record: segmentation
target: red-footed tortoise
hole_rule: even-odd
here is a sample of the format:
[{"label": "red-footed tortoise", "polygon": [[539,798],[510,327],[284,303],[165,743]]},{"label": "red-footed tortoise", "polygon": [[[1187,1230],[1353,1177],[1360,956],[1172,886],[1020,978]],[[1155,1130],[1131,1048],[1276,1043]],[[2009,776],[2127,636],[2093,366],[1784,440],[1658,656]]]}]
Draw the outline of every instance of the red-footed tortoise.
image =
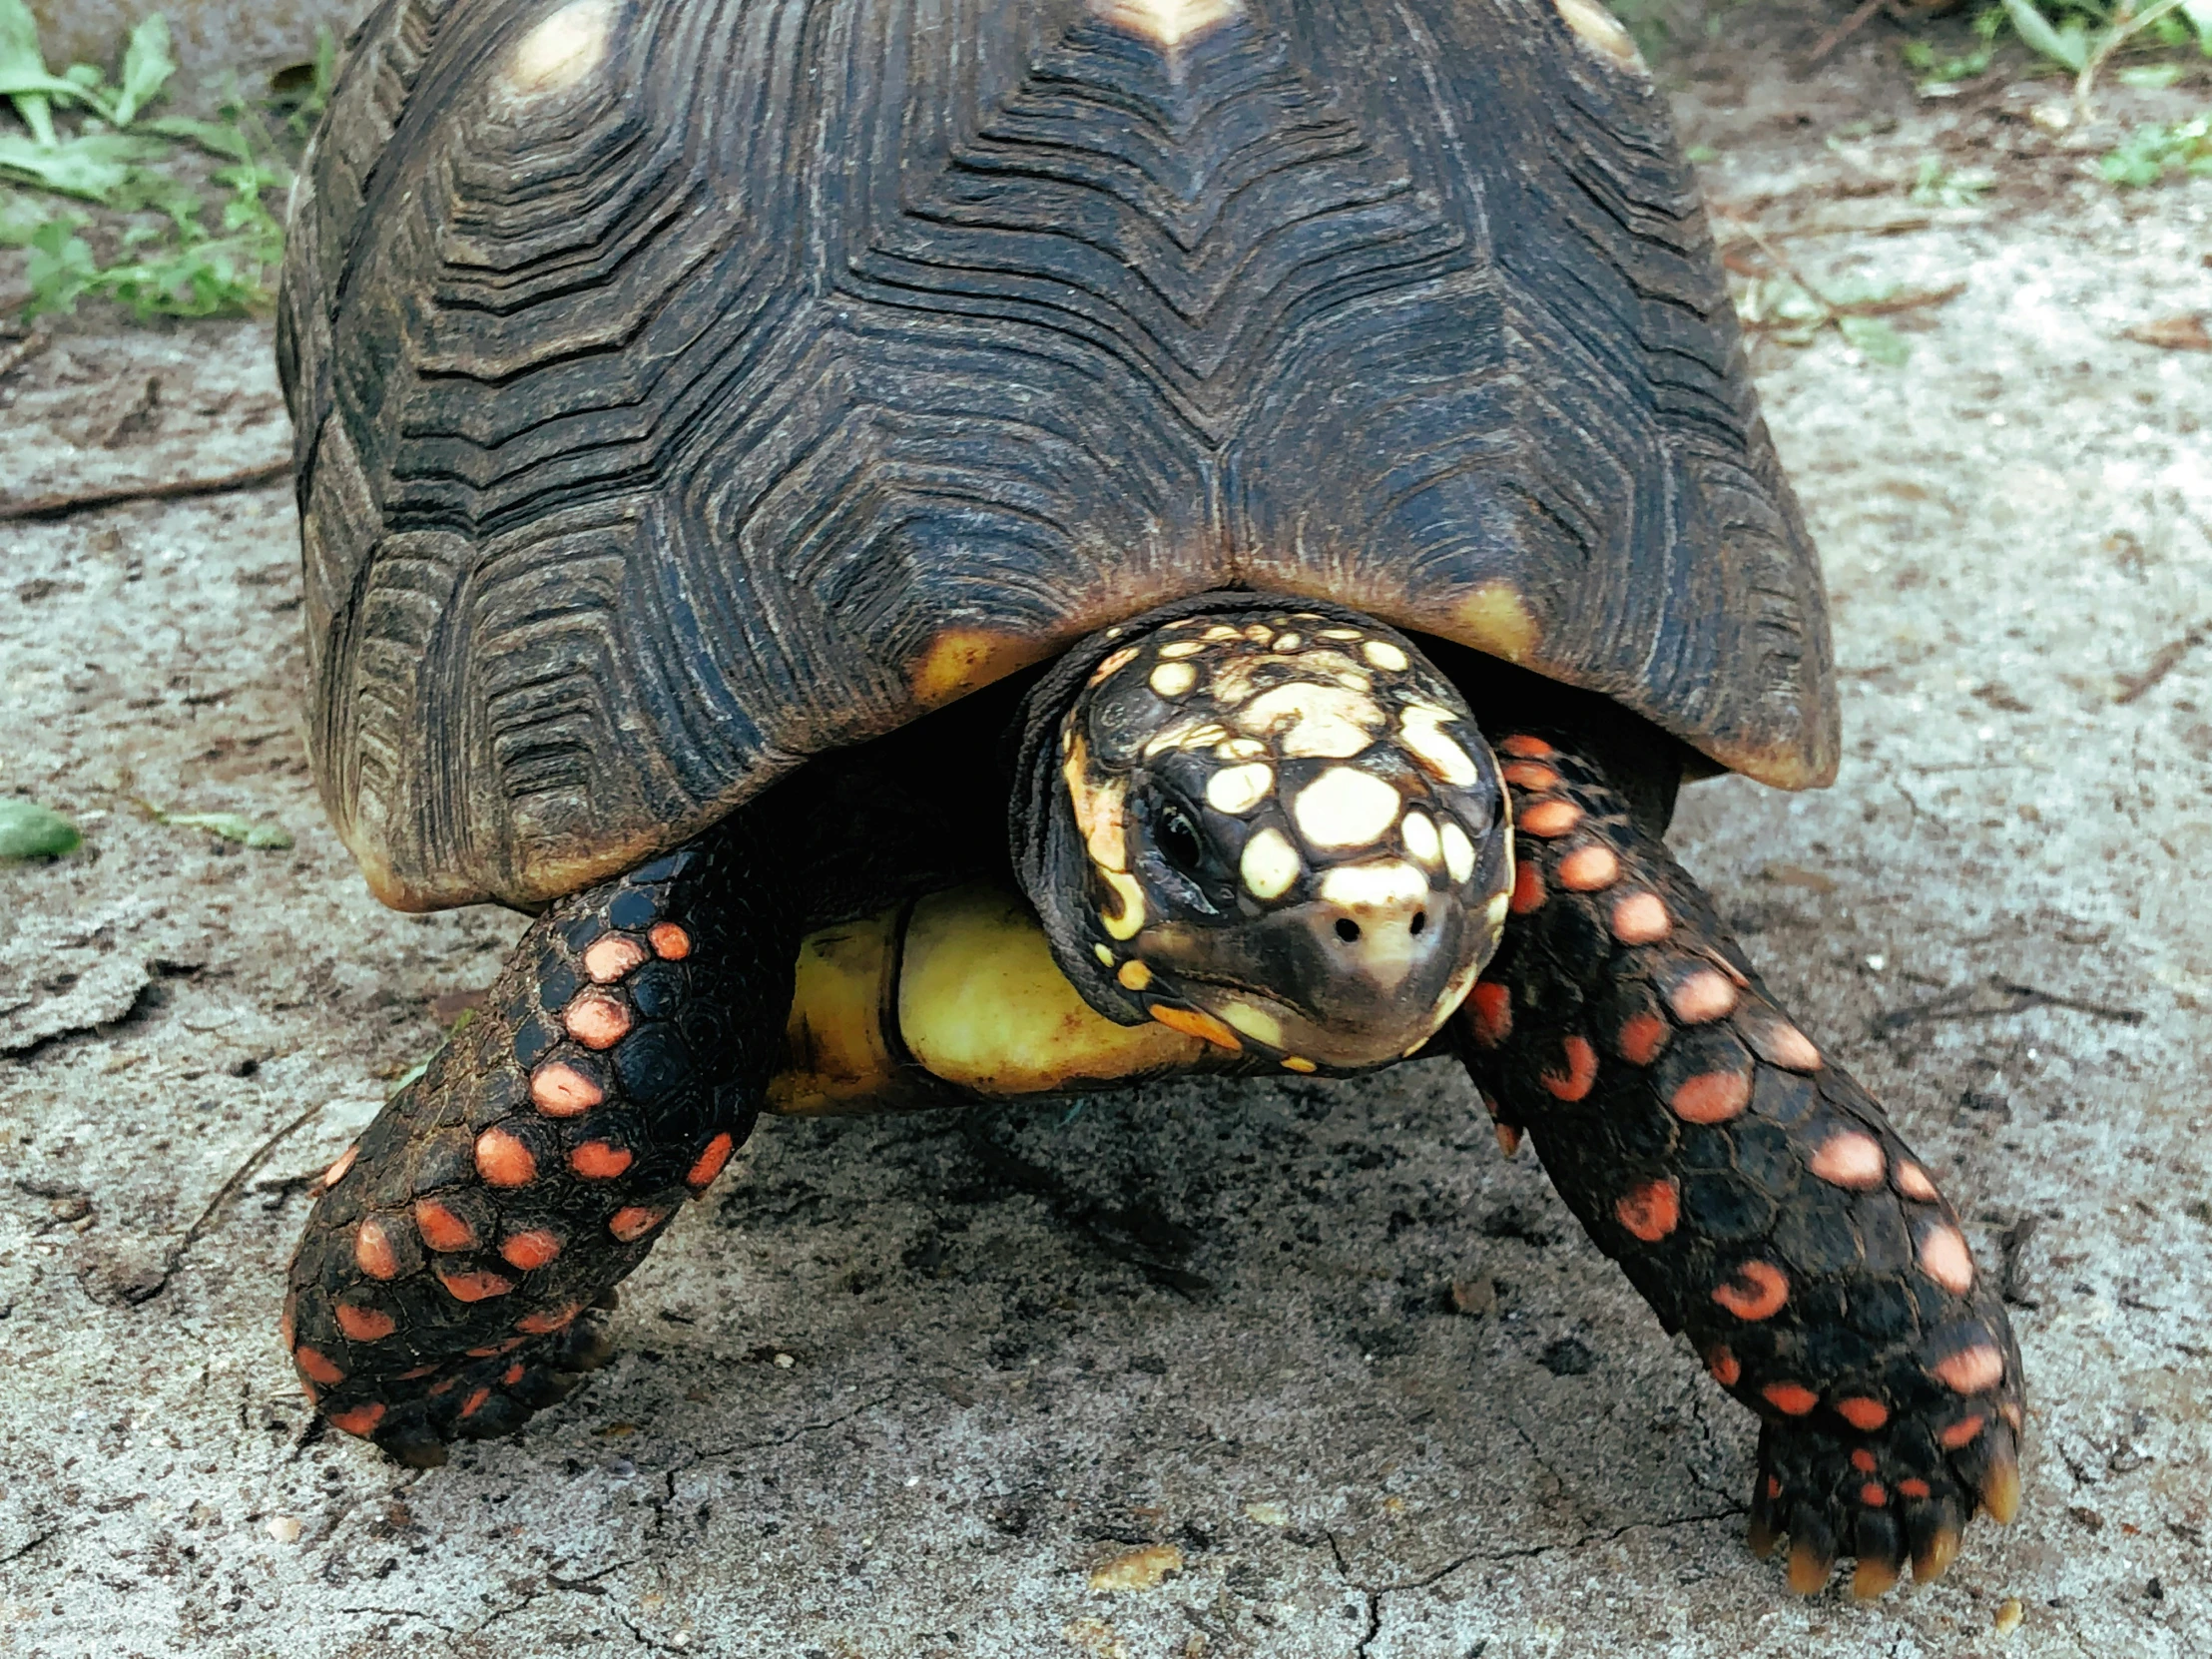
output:
[{"label": "red-footed tortoise", "polygon": [[1763,1425],[1751,1532],[1811,1591],[1850,1553],[1863,1595],[1944,1569],[1974,1508],[2015,1507],[2021,1368],[1998,1295],[1970,1260],[1957,1217],[1871,1098],[1785,1017],[1662,839],[1680,780],[1726,768],[1790,789],[1832,777],[1838,726],[1819,567],[1758,411],[1694,181],[1634,45],[1594,0],[387,0],[354,42],[294,202],[278,349],[297,434],[317,773],[326,806],[381,899],[411,910],[492,899],[535,914],[487,1005],[327,1173],[291,1272],[284,1340],[327,1420],[420,1464],[456,1437],[510,1432],[607,1354],[592,1313],[767,1110],[810,1111],[1080,1090],[1190,1069],[1343,1074],[1440,1050],[1463,1055],[1511,1148],[1525,1129],[1590,1236]]}]

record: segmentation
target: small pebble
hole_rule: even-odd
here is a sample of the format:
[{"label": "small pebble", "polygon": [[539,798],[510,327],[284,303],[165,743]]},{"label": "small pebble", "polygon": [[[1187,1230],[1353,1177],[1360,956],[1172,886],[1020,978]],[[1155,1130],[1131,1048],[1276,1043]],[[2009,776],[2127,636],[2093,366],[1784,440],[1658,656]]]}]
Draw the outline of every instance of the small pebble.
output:
[{"label": "small pebble", "polygon": [[778,1352],[773,1357],[773,1364],[779,1369],[791,1370],[796,1364],[794,1356],[785,1352]]},{"label": "small pebble", "polygon": [[2018,1628],[2025,1616],[2022,1601],[2017,1596],[2008,1596],[1993,1610],[1992,1621],[1994,1628],[1999,1635],[2008,1635]]},{"label": "small pebble", "polygon": [[278,1543],[288,1544],[296,1542],[301,1535],[303,1529],[301,1520],[295,1516],[279,1514],[271,1517],[267,1523],[267,1529],[271,1537]]},{"label": "small pebble", "polygon": [[1261,1501],[1246,1504],[1245,1512],[1249,1519],[1261,1524],[1280,1527],[1289,1525],[1290,1516],[1287,1507],[1281,1503],[1270,1501]]}]

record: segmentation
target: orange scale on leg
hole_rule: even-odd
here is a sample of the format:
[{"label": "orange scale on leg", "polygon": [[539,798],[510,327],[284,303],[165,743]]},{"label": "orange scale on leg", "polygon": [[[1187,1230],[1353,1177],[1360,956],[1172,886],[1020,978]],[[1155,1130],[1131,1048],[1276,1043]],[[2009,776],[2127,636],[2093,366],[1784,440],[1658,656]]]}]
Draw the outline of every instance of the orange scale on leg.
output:
[{"label": "orange scale on leg", "polygon": [[1884,1487],[1878,1482],[1868,1481],[1861,1486],[1859,1496],[1862,1503],[1870,1507],[1882,1507],[1888,1503],[1888,1495]]},{"label": "orange scale on leg", "polygon": [[330,1425],[348,1434],[365,1437],[377,1427],[385,1414],[385,1407],[380,1403],[369,1403],[343,1411],[329,1414],[326,1419]]},{"label": "orange scale on leg", "polygon": [[1582,810],[1570,801],[1554,799],[1541,802],[1529,808],[1519,816],[1516,827],[1530,834],[1546,838],[1554,838],[1570,832],[1583,817]]},{"label": "orange scale on leg", "polygon": [[1591,1044],[1583,1037],[1571,1036],[1564,1039],[1562,1046],[1565,1073],[1546,1070],[1540,1074],[1540,1081],[1547,1092],[1563,1102],[1576,1102],[1586,1097],[1594,1083],[1597,1071],[1597,1056]]},{"label": "orange scale on leg", "polygon": [[1544,792],[1553,789],[1559,782],[1559,775],[1549,767],[1536,762],[1515,761],[1501,769],[1501,777],[1506,783],[1531,792]]},{"label": "orange scale on leg", "polygon": [[1667,993],[1669,1007],[1683,1023],[1692,1025],[1710,1022],[1724,1017],[1735,1009],[1738,999],[1736,988],[1723,974],[1711,969],[1701,969],[1687,976]]},{"label": "orange scale on leg", "polygon": [[1889,1418],[1888,1408],[1880,1401],[1868,1396],[1850,1396],[1836,1402],[1837,1412],[1855,1427],[1866,1432],[1873,1432],[1884,1426]]},{"label": "orange scale on leg", "polygon": [[1898,1191],[1908,1198],[1924,1203],[1933,1203],[1938,1200],[1938,1190],[1923,1166],[1911,1160],[1902,1159],[1897,1162],[1893,1178]]},{"label": "orange scale on leg", "polygon": [[320,1191],[326,1192],[335,1187],[352,1168],[357,1158],[358,1148],[357,1143],[348,1148],[327,1167],[320,1180]]},{"label": "orange scale on leg", "polygon": [[1808,1161],[1811,1172],[1825,1182],[1851,1191],[1870,1191],[1882,1184],[1887,1161],[1880,1144],[1873,1136],[1857,1131],[1843,1131],[1830,1136]]},{"label": "orange scale on leg", "polygon": [[1752,1260],[1742,1264],[1711,1293],[1714,1302],[1740,1319],[1753,1323],[1773,1317],[1787,1304],[1789,1291],[1787,1278],[1779,1268],[1762,1260]]},{"label": "orange scale on leg", "polygon": [[685,1177],[686,1184],[695,1189],[703,1189],[712,1183],[727,1164],[735,1149],[735,1139],[728,1131],[717,1134],[705,1147]]},{"label": "orange scale on leg", "polygon": [[1870,1474],[1876,1472],[1879,1463],[1871,1450],[1862,1447],[1854,1450],[1851,1454],[1850,1460],[1853,1467],[1861,1472]]},{"label": "orange scale on leg", "polygon": [[[603,1102],[604,1092],[600,1085],[566,1062],[552,1062],[538,1067],[531,1077],[531,1098],[537,1110],[545,1116],[563,1119],[582,1115]],[[607,1044],[592,1044],[601,1048]]]},{"label": "orange scale on leg", "polygon": [[1478,980],[1470,993],[1474,1036],[1480,1047],[1491,1048],[1499,1046],[1509,1037],[1512,1029],[1511,994],[1509,985],[1498,981]]},{"label": "orange scale on leg", "polygon": [[1939,1431],[1937,1437],[1940,1445],[1946,1450],[1957,1450],[1971,1443],[1981,1432],[1985,1424],[1985,1419],[1979,1412],[1967,1416]]},{"label": "orange scale on leg", "polygon": [[1742,1370],[1740,1363],[1728,1347],[1720,1346],[1712,1350],[1705,1358],[1706,1368],[1715,1381],[1725,1387],[1732,1387],[1741,1380]]},{"label": "orange scale on leg", "polygon": [[332,1310],[339,1329],[349,1340],[357,1342],[373,1342],[389,1336],[396,1330],[396,1322],[388,1313],[339,1302]]},{"label": "orange scale on leg", "polygon": [[399,1266],[395,1252],[380,1220],[372,1217],[361,1222],[355,1234],[353,1254],[356,1265],[368,1278],[388,1282],[398,1276]]},{"label": "orange scale on leg", "polygon": [[413,1213],[417,1230],[429,1250],[440,1253],[453,1253],[474,1248],[477,1242],[474,1228],[446,1206],[433,1200],[423,1199],[416,1202]]},{"label": "orange scale on leg", "polygon": [[1971,1290],[1973,1275],[1971,1257],[1964,1239],[1957,1230],[1947,1225],[1940,1224],[1928,1229],[1921,1243],[1918,1255],[1920,1266],[1930,1279],[1954,1295],[1963,1297]]},{"label": "orange scale on leg", "polygon": [[1672,1033],[1666,1020],[1655,1014],[1643,1012],[1631,1016],[1623,1022],[1616,1042],[1623,1058],[1638,1066],[1648,1066],[1654,1061]]},{"label": "orange scale on leg", "polygon": [[1749,1104],[1752,1088],[1750,1076],[1737,1072],[1715,1072],[1691,1076],[1678,1085],[1669,1101],[1670,1108],[1685,1122],[1706,1125],[1729,1121],[1741,1115]]},{"label": "orange scale on leg", "polygon": [[675,922],[664,921],[656,924],[649,931],[648,937],[655,951],[662,959],[679,960],[687,958],[692,952],[693,942],[687,930]]},{"label": "orange scale on leg", "polygon": [[1556,752],[1553,746],[1540,738],[1524,734],[1516,734],[1507,737],[1498,746],[1500,751],[1517,759],[1532,760],[1542,760],[1553,756]]},{"label": "orange scale on leg", "polygon": [[508,1294],[513,1290],[513,1282],[501,1275],[485,1271],[467,1273],[438,1274],[439,1281],[454,1298],[465,1303],[475,1303]]},{"label": "orange scale on leg", "polygon": [[1994,1386],[2003,1376],[2003,1359],[1995,1347],[1987,1345],[1978,1345],[1947,1357],[1933,1368],[1935,1376],[1955,1392],[1962,1394],[1978,1393]]},{"label": "orange scale on leg", "polygon": [[1611,930],[1620,942],[1632,945],[1657,942],[1668,937],[1672,925],[1664,904],[1656,893],[1638,892],[1624,896],[1613,905],[1610,918]]},{"label": "orange scale on leg", "polygon": [[511,1189],[526,1186],[537,1178],[535,1157],[517,1136],[495,1127],[484,1130],[477,1138],[474,1148],[475,1163],[479,1174],[487,1184],[498,1188]]},{"label": "orange scale on leg", "polygon": [[623,1243],[635,1242],[661,1224],[670,1214],[669,1210],[637,1206],[630,1206],[617,1211],[609,1223],[609,1230],[613,1237]]},{"label": "orange scale on leg", "polygon": [[1668,1237],[1679,1223],[1679,1199],[1675,1183],[1670,1179],[1653,1179],[1632,1189],[1615,1204],[1616,1218],[1631,1235],[1646,1243],[1655,1243]]},{"label": "orange scale on leg", "polygon": [[650,959],[651,952],[635,938],[621,934],[608,934],[593,943],[584,953],[583,966],[588,977],[599,984],[612,983]]},{"label": "orange scale on leg", "polygon": [[333,1386],[343,1382],[345,1375],[332,1361],[311,1347],[301,1347],[294,1351],[293,1358],[298,1371],[313,1382],[326,1386]]},{"label": "orange scale on leg", "polygon": [[578,1146],[570,1155],[569,1164],[576,1174],[587,1179],[612,1179],[619,1176],[630,1167],[634,1156],[629,1150],[616,1147],[605,1141],[594,1140]]},{"label": "orange scale on leg", "polygon": [[582,1303],[572,1303],[561,1307],[537,1312],[517,1321],[516,1330],[533,1335],[545,1335],[567,1328],[583,1311]]},{"label": "orange scale on leg", "polygon": [[1513,914],[1528,914],[1539,908],[1545,900],[1546,895],[1540,873],[1532,860],[1522,860],[1517,865],[1509,901],[1509,908]]},{"label": "orange scale on leg", "polygon": [[437,1363],[430,1363],[412,1368],[399,1374],[397,1380],[402,1381],[415,1381],[432,1375],[439,1369]]},{"label": "orange scale on leg", "polygon": [[486,1403],[490,1395],[490,1388],[486,1386],[479,1386],[468,1395],[461,1406],[459,1415],[464,1418],[471,1416]]},{"label": "orange scale on leg", "polygon": [[562,1021],[567,1033],[589,1049],[604,1050],[617,1044],[632,1028],[631,1014],[625,1004],[603,991],[586,990],[574,997],[563,1010]]},{"label": "orange scale on leg", "polygon": [[1560,860],[1557,870],[1560,884],[1569,890],[1587,892],[1600,890],[1614,883],[1620,877],[1621,867],[1617,855],[1607,846],[1593,844],[1576,848]]},{"label": "orange scale on leg", "polygon": [[544,1228],[509,1235],[501,1241],[498,1250],[501,1257],[516,1269],[527,1271],[541,1269],[555,1260],[561,1252],[561,1241],[558,1235]]},{"label": "orange scale on leg", "polygon": [[514,1362],[502,1375],[500,1381],[503,1386],[511,1387],[520,1382],[525,1374],[526,1369],[522,1363]]},{"label": "orange scale on leg", "polygon": [[1800,1383],[1786,1382],[1768,1384],[1760,1390],[1762,1397],[1787,1415],[1800,1416],[1810,1413],[1818,1403],[1818,1396],[1816,1392]]},{"label": "orange scale on leg", "polygon": [[1932,1495],[1932,1488],[1926,1480],[1918,1477],[1907,1477],[1897,1482],[1897,1490],[1901,1496],[1912,1499],[1926,1499]]}]

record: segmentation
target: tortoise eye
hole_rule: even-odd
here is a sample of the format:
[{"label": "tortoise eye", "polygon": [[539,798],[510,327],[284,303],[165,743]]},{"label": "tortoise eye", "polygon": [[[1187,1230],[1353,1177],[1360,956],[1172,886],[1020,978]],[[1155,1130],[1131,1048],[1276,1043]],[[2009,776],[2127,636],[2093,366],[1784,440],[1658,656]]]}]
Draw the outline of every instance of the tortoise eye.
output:
[{"label": "tortoise eye", "polygon": [[1204,861],[1204,845],[1198,830],[1186,813],[1178,807],[1169,804],[1160,814],[1155,827],[1155,838],[1163,856],[1178,872],[1195,879],[1200,874]]}]

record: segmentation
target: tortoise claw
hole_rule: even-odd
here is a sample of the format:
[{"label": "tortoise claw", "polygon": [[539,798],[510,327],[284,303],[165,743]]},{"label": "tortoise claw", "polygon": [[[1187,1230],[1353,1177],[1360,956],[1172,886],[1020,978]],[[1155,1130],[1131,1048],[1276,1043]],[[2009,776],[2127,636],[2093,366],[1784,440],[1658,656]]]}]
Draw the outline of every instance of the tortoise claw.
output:
[{"label": "tortoise claw", "polygon": [[2009,1525],[2016,1515],[2020,1494],[2020,1480],[2016,1461],[2008,1453],[2002,1460],[1994,1462],[1984,1475],[1980,1487],[1981,1502],[1991,1517],[2000,1525]]},{"label": "tortoise claw", "polygon": [[1802,1596],[1816,1595],[1826,1588],[1833,1574],[1835,1552],[1811,1538],[1794,1539],[1789,1556],[1787,1578],[1791,1589]]},{"label": "tortoise claw", "polygon": [[1858,1562],[1853,1575],[1852,1594],[1861,1601],[1879,1600],[1899,1583],[1901,1574],[1897,1562],[1871,1557],[1862,1557]]},{"label": "tortoise claw", "polygon": [[1747,1529],[1747,1545],[1756,1558],[1764,1560],[1772,1556],[1780,1541],[1780,1534],[1768,1520],[1755,1515]]},{"label": "tortoise claw", "polygon": [[1929,1583],[1941,1577],[1955,1560],[1960,1548],[1961,1532],[1957,1526],[1947,1524],[1936,1527],[1913,1553],[1913,1572],[1916,1583]]}]

